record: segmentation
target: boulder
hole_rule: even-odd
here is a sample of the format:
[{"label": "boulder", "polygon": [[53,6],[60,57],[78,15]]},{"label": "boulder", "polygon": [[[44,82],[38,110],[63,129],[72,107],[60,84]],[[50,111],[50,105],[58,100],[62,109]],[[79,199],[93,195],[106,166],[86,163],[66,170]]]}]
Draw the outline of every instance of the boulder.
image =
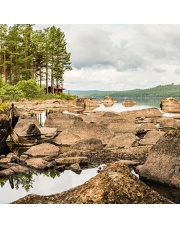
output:
[{"label": "boulder", "polygon": [[94,138],[89,138],[91,139],[80,140],[75,143],[71,146],[71,149],[76,150],[91,150],[89,151],[98,150],[102,150],[104,147],[104,145],[103,145],[101,140]]},{"label": "boulder", "polygon": [[71,170],[76,173],[79,173],[77,174],[81,173],[82,170],[79,164],[80,163],[73,163],[75,164],[71,164],[69,168]]},{"label": "boulder", "polygon": [[159,131],[148,131],[144,137],[144,138],[139,141],[139,144],[143,146],[152,145],[156,144],[157,142],[160,138],[162,136],[166,133],[165,132]]},{"label": "boulder", "polygon": [[50,156],[57,157],[59,155],[60,151],[58,147],[52,144],[48,143],[43,143],[38,145],[33,146],[27,150],[27,151],[23,153],[26,155],[27,155],[35,157],[39,157]]},{"label": "boulder", "polygon": [[42,128],[39,128],[41,135],[46,137],[50,137],[54,138],[58,133],[58,132],[57,128],[44,127],[40,127]]},{"label": "boulder", "polygon": [[55,143],[59,144],[66,145],[70,146],[71,145],[79,140],[89,139],[93,138],[101,140],[103,144],[107,144],[110,139],[114,136],[114,133],[109,130],[109,129],[102,125],[98,125],[91,123],[88,124],[84,122],[79,123],[75,124],[74,124],[70,127],[66,129],[55,138]]},{"label": "boulder", "polygon": [[168,97],[170,98],[163,99],[160,104],[162,111],[168,113],[180,113],[180,100],[178,100],[172,97]]},{"label": "boulder", "polygon": [[160,138],[155,145],[153,145],[150,151],[146,161],[145,164],[140,167],[139,168],[139,175],[143,178],[165,184],[169,186],[173,186],[179,188],[180,188],[180,173],[179,169],[180,165],[180,131],[179,129],[177,130],[171,130],[167,132],[162,136]]},{"label": "boulder", "polygon": [[170,117],[161,117],[163,118],[159,119],[160,127],[165,128],[171,129],[175,129],[176,127],[176,120]]},{"label": "boulder", "polygon": [[23,166],[19,165],[14,165],[10,167],[11,168],[5,169],[0,171],[0,176],[4,177],[2,176],[7,176],[15,174],[19,174],[24,173],[22,174],[29,172],[29,169]]},{"label": "boulder", "polygon": [[109,141],[106,147],[107,148],[121,148],[133,146],[136,142],[137,140],[136,136],[132,133],[120,133],[114,137],[110,140]]},{"label": "boulder", "polygon": [[56,113],[52,113],[47,116],[46,121],[44,126],[47,127],[53,127],[57,128],[58,131],[64,131],[64,130],[69,128],[70,127],[74,124],[78,124],[76,123],[84,121],[83,120],[83,119],[77,116],[70,114]]},{"label": "boulder", "polygon": [[124,100],[122,103],[123,106],[126,107],[131,107],[136,105],[136,102],[131,100]]},{"label": "boulder", "polygon": [[44,158],[31,158],[26,160],[25,159],[25,164],[30,167],[37,169],[47,170],[48,169],[54,167],[53,163],[48,162],[44,160],[42,159]]},{"label": "boulder", "polygon": [[167,199],[163,197],[142,182],[134,175],[131,172],[129,168],[118,162],[114,162],[104,167],[102,171],[94,177],[89,180],[82,185],[73,188],[64,192],[48,196],[43,196],[32,194],[26,196],[18,200],[13,202],[13,204],[68,204],[167,204],[172,203]]},{"label": "boulder", "polygon": [[105,96],[103,100],[100,102],[106,107],[108,107],[114,105],[115,102],[113,98],[109,96]]},{"label": "boulder", "polygon": [[14,129],[16,133],[20,136],[37,136],[41,135],[40,129],[39,131],[40,126],[36,118],[31,117],[27,117],[23,119],[22,118],[20,119]]}]

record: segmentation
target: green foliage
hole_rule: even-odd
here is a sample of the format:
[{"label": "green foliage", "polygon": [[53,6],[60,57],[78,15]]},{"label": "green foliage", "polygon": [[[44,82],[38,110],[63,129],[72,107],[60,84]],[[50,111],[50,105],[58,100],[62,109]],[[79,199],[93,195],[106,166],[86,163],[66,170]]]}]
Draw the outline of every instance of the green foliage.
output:
[{"label": "green foliage", "polygon": [[31,80],[23,80],[17,83],[17,88],[23,92],[24,93],[24,97],[28,99],[33,99],[39,97],[42,91],[42,90],[39,86],[34,79],[29,79]]},{"label": "green foliage", "polygon": [[0,76],[0,87],[1,89],[3,85],[2,76]]},{"label": "green foliage", "polygon": [[0,96],[4,102],[4,100],[15,101],[19,101],[23,96],[24,98],[24,94],[18,87],[7,84],[3,86],[0,90]]},{"label": "green foliage", "polygon": [[3,112],[4,112],[9,109],[9,105],[4,103],[1,103],[0,106],[0,113]]},{"label": "green foliage", "polygon": [[177,85],[171,84],[169,85],[160,85],[156,87],[147,89],[139,89],[123,91],[81,91],[71,91],[72,94],[77,95],[81,97],[91,97],[91,98],[95,97],[101,99],[102,99],[106,96],[110,96],[114,98],[130,98],[149,97],[160,97],[164,98],[171,97],[177,98],[175,97],[180,97],[180,85]]},{"label": "green foliage", "polygon": [[71,100],[77,98],[77,96],[69,94],[65,94],[64,93],[60,94],[47,94],[41,95],[41,98],[40,96],[39,100],[43,100],[56,99],[67,100]]}]

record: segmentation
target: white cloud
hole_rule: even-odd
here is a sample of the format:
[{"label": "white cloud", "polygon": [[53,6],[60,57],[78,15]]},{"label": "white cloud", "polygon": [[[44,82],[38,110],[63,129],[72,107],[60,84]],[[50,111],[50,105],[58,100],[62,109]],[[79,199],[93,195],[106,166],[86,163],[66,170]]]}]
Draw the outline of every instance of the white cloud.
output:
[{"label": "white cloud", "polygon": [[[123,25],[114,24],[100,25],[96,24],[92,25],[78,25],[72,24],[58,25],[65,34],[67,42],[67,49],[71,54],[71,60],[73,68],[72,72],[66,72],[64,76],[65,81],[64,82],[66,89],[70,90],[77,89],[83,90],[87,89],[110,90],[123,90],[139,88],[146,88],[156,86],[162,84],[169,84],[171,83],[180,84],[180,75],[178,69],[180,61],[180,46],[179,42],[180,38],[180,25],[160,25],[156,24],[152,25]],[[39,28],[52,25],[38,25]]]}]

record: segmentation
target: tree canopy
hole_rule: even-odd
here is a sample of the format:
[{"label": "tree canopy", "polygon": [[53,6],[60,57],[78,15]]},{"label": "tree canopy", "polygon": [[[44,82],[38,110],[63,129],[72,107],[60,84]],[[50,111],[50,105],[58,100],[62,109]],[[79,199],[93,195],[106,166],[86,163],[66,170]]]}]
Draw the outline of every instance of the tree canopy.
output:
[{"label": "tree canopy", "polygon": [[[54,26],[46,28],[42,30],[36,30],[32,24],[15,24],[9,27],[5,24],[1,24],[0,27],[0,86],[4,81],[4,84],[15,85],[21,81],[25,81],[33,79],[37,82],[41,88],[44,84],[48,93],[48,86],[63,86],[63,76],[64,72],[71,69],[70,54],[66,48],[67,43],[65,38],[65,34],[61,30],[61,29]],[[32,80],[30,83],[32,84]],[[26,92],[24,88],[24,92]]]}]

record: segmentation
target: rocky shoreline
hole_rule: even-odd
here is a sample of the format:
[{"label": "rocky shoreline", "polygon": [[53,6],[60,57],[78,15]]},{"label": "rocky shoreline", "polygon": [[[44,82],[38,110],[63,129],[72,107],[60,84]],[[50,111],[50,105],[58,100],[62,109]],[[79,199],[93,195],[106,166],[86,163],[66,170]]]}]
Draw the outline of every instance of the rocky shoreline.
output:
[{"label": "rocky shoreline", "polygon": [[[35,144],[21,154],[17,152],[11,152],[6,155],[0,154],[0,177],[7,177],[21,173],[26,173],[32,170],[46,170],[53,168],[62,171],[69,169],[75,172],[80,172],[84,168],[96,167],[100,164],[107,164],[107,167],[94,178],[86,183],[78,187],[59,194],[45,197],[36,195],[29,195],[13,203],[171,203],[168,199],[162,198],[146,185],[142,185],[141,180],[137,179],[127,170],[131,167],[137,170],[140,176],[144,179],[152,180],[173,187],[180,188],[180,175],[179,168],[180,164],[179,155],[180,116],[168,117],[164,117],[160,111],[156,108],[152,108],[141,110],[121,112],[121,113],[98,111],[84,111],[77,116],[69,114],[62,113],[62,102],[57,100],[46,101],[47,106],[33,102],[15,104],[16,109],[20,116],[18,121],[14,128],[17,134],[25,139],[30,138]],[[48,107],[52,108],[53,112],[47,115],[44,127],[41,126],[37,120],[36,116],[33,116],[32,111],[41,111]],[[74,109],[97,106],[96,100],[89,100],[89,104],[83,100],[80,101],[77,107],[75,101],[66,102],[72,109],[72,103],[75,103]],[[51,142],[42,142],[37,144],[38,138],[42,139],[47,138],[52,138]],[[128,185],[126,193],[122,191],[122,184]],[[111,184],[107,184],[108,180],[113,182],[114,178],[118,182]],[[94,197],[93,194],[99,190],[102,192]],[[161,166],[158,168],[152,169],[153,165]],[[162,176],[158,171],[163,171]],[[100,184],[102,186],[103,190],[100,190]],[[130,188],[134,188],[132,193]],[[110,196],[110,191],[114,196]],[[111,177],[110,170],[113,172]],[[130,183],[133,178],[132,186]],[[80,196],[83,191],[82,197]]]}]

